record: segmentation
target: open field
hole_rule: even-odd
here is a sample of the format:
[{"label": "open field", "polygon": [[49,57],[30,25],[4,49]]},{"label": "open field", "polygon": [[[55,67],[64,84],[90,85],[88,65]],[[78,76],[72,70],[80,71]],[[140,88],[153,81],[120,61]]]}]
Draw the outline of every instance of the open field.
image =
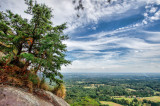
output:
[{"label": "open field", "polygon": [[154,91],[155,96],[156,94],[160,94],[160,92],[156,91]]},{"label": "open field", "polygon": [[84,86],[83,88],[89,89],[93,89],[97,87],[91,86]]},{"label": "open field", "polygon": [[133,102],[131,101],[135,98],[131,98],[121,97],[116,98],[118,97],[114,98],[115,99],[122,100],[120,99],[128,100],[129,102]]},{"label": "open field", "polygon": [[143,106],[151,106],[151,104],[147,104],[145,102]]},{"label": "open field", "polygon": [[126,90],[131,92],[133,92],[131,91],[136,92],[136,90],[130,88],[126,88]]},{"label": "open field", "polygon": [[93,84],[92,84],[88,86],[84,86],[83,88],[86,88],[91,89],[98,88]]},{"label": "open field", "polygon": [[108,104],[110,106],[124,106],[113,102],[107,101],[100,101],[100,103],[104,105]]},{"label": "open field", "polygon": [[160,102],[160,96],[153,96],[151,97],[146,97],[138,99],[139,100],[141,101],[145,99],[148,100],[152,101],[153,102]]},{"label": "open field", "polygon": [[[160,96],[151,96],[153,97],[149,97],[137,98],[139,101],[143,101],[144,99],[149,100],[153,102],[160,102]],[[118,96],[113,98],[118,99],[124,99],[129,101],[130,102],[135,98],[128,98],[123,96],[119,97]]]}]

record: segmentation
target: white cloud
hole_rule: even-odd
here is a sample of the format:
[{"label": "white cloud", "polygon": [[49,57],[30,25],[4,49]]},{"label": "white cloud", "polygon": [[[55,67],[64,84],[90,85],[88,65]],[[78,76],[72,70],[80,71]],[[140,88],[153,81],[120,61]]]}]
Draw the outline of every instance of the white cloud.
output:
[{"label": "white cloud", "polygon": [[[159,63],[160,51],[160,44],[153,44],[146,42],[142,39],[129,37],[120,37],[110,36],[112,37],[104,36],[103,37],[104,33],[105,32],[99,33],[93,35],[89,35],[92,36],[97,37],[97,40],[89,41],[88,42],[84,41],[68,41],[67,43],[70,51],[79,49],[84,51],[76,53],[72,55],[75,59],[71,65],[65,68],[63,68],[63,71],[76,72],[152,72],[159,72],[159,70],[160,66],[156,63]],[[154,32],[140,31],[146,34],[150,34],[150,36],[158,36],[160,32]],[[117,47],[118,48],[128,48],[127,52],[123,50],[122,51],[118,51]],[[113,49],[117,51],[108,51],[102,52],[99,50],[110,50],[108,49]],[[103,36],[100,37],[96,36],[99,34]],[[148,37],[147,39],[153,40],[154,39]],[[117,45],[116,46],[112,45],[109,43]],[[98,56],[97,55],[97,54],[102,54]]]},{"label": "white cloud", "polygon": [[152,7],[150,11],[150,13],[155,13],[157,9],[156,7]]},{"label": "white cloud", "polygon": [[149,22],[153,22],[160,19],[160,11],[159,4],[160,6],[159,0],[155,0],[155,1],[150,0],[149,2],[148,0],[148,4],[144,7],[146,8],[146,12],[144,14],[145,19],[143,21],[144,24],[148,24]]},{"label": "white cloud", "polygon": [[123,39],[123,38],[112,37],[108,38],[109,37],[104,38],[104,37],[97,40],[89,41],[77,41],[69,40],[64,42],[66,45],[67,43],[68,49],[69,51],[76,50],[80,50],[78,49],[85,50],[102,50],[107,49],[111,47],[114,47],[112,46],[106,46],[106,44],[113,43],[115,43]]},{"label": "white cloud", "polygon": [[142,22],[144,25],[149,23],[145,20],[142,21]]},{"label": "white cloud", "polygon": [[[80,11],[79,14],[80,14],[80,18],[77,18],[76,15],[77,14],[72,3],[72,0],[63,0],[59,1],[55,0],[36,0],[40,3],[44,3],[53,9],[54,18],[52,20],[55,25],[61,24],[65,22],[68,22],[68,30],[65,31],[67,32],[74,31],[77,27],[81,27],[91,22],[97,23],[99,20],[105,17],[105,21],[108,20],[112,20],[117,18],[112,16],[116,16],[121,17],[125,16],[124,13],[131,10],[138,9],[138,8],[147,4],[149,4],[145,7],[148,9],[149,7],[151,8],[150,11],[152,13],[156,12],[156,8],[155,7],[151,7],[150,4],[160,4],[159,1],[159,0],[125,0],[123,2],[118,0],[112,0],[110,5],[106,0],[99,1],[95,0],[84,0],[83,3],[84,7],[85,7],[84,11]],[[13,0],[15,1],[9,0],[1,1],[1,6],[2,8],[0,10],[11,9],[15,12],[18,13],[19,13],[24,17],[30,18],[31,17],[27,15],[22,12],[27,8],[23,0]],[[154,16],[149,19],[153,20],[158,20],[159,18],[159,12],[157,12]],[[146,25],[148,21],[146,19],[145,23]],[[128,15],[132,13],[127,13]],[[147,17],[147,14],[144,15]]]},{"label": "white cloud", "polygon": [[[101,1],[97,1],[85,0],[84,2],[83,0],[84,6],[85,7],[86,7],[83,12],[80,12],[80,16],[82,17],[78,18],[78,19],[73,17],[72,21],[69,23],[69,27],[68,31],[70,31],[80,26],[82,26],[89,23],[93,22],[96,23],[101,19],[105,17],[105,21],[109,21],[115,19],[117,18],[115,17],[114,19],[113,16],[123,17],[125,15],[120,15],[122,14],[128,12],[126,11],[137,9],[137,8],[143,6],[141,5],[145,5],[146,2],[142,0],[138,1],[134,0],[130,1],[125,0],[124,2],[121,2],[117,0],[111,2],[113,3],[110,4],[105,1],[107,0]],[[130,15],[130,13],[126,13],[129,15]]]},{"label": "white cloud", "polygon": [[143,20],[142,23],[138,23],[129,25],[124,27],[119,28],[112,31],[103,31],[99,33],[89,35],[81,37],[77,37],[80,38],[101,38],[108,35],[113,35],[123,32],[125,32],[136,29],[139,27],[144,26],[142,25],[147,24],[147,21]]},{"label": "white cloud", "polygon": [[146,13],[143,14],[145,15],[143,16],[148,17],[148,14]]},{"label": "white cloud", "polygon": [[91,58],[95,56],[93,56],[89,59],[81,60],[79,59],[72,62],[72,65],[70,65],[67,67],[63,67],[63,72],[96,72],[114,72],[112,73],[121,72],[154,72],[160,72],[159,70],[160,66],[159,63],[159,59],[157,59],[147,58],[149,59],[145,58],[149,56],[153,57],[154,52],[152,51],[146,55],[145,56],[146,52],[138,56],[137,55],[139,54],[136,54],[132,53],[127,55],[126,57],[117,59],[111,59],[111,57],[113,57],[115,58],[115,56],[112,56],[108,58],[99,58],[97,59]]},{"label": "white cloud", "polygon": [[[69,21],[71,16],[73,16],[75,13],[74,7],[72,3],[72,0],[63,0],[59,1],[55,0],[37,0],[38,3],[45,3],[45,4],[53,9],[53,13],[54,17],[52,20],[54,24],[54,25],[58,25]],[[5,11],[7,9],[11,10],[15,13],[21,14],[23,16],[21,17],[30,18],[28,19],[32,18],[28,15],[24,13],[24,9],[25,10],[27,9],[27,5],[26,7],[24,0],[0,0],[1,6],[0,11]]]},{"label": "white cloud", "polygon": [[[69,40],[64,42],[66,45],[67,43],[68,49],[69,51],[76,50],[84,50],[89,51],[98,50],[96,51],[101,50],[103,50],[115,48],[119,48],[123,47],[121,48],[137,49],[144,50],[148,50],[148,48],[151,48],[156,49],[154,48],[160,46],[160,44],[150,44],[141,39],[137,38],[123,37],[116,37],[112,36],[114,37],[103,37],[99,39],[91,41],[77,41]],[[153,37],[151,38],[146,38],[150,40],[155,40],[153,35]],[[157,38],[160,38],[158,35]],[[109,45],[112,44],[114,45]]]},{"label": "white cloud", "polygon": [[154,32],[148,31],[144,31],[145,34],[149,35],[146,39],[150,41],[156,42],[160,42],[160,32]]},{"label": "white cloud", "polygon": [[150,21],[153,22],[151,21],[159,20],[160,18],[160,10],[158,11],[153,15],[155,16],[150,17]]}]

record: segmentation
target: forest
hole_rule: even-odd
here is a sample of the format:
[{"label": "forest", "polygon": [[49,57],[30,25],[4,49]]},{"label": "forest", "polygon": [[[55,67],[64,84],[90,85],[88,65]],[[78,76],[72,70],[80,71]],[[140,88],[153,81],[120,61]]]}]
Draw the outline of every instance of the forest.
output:
[{"label": "forest", "polygon": [[127,106],[144,106],[148,105],[155,106],[159,106],[160,104],[160,87],[159,89],[160,83],[160,78],[159,74],[139,74],[134,73],[130,74],[122,74],[118,73],[110,74],[112,73],[107,74],[93,73],[77,73],[79,74],[72,73],[73,74],[69,73],[63,75],[66,83],[67,93],[66,101],[72,105],[72,106],[83,105],[110,105],[106,103],[112,102]]}]

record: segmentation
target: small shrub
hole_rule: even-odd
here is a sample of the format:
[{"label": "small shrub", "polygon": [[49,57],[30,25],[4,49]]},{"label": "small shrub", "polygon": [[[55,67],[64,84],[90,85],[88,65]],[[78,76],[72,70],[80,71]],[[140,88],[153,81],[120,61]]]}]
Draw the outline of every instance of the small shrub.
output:
[{"label": "small shrub", "polygon": [[64,84],[59,84],[61,85],[56,86],[52,92],[53,93],[59,97],[63,98],[64,99],[66,95],[66,89]]},{"label": "small shrub", "polygon": [[29,72],[29,77],[28,78],[33,84],[33,85],[38,87],[39,89],[40,81],[40,80],[36,74],[30,73]]},{"label": "small shrub", "polygon": [[7,77],[7,81],[11,83],[10,84],[14,85],[23,86],[23,82],[19,79],[14,77]]},{"label": "small shrub", "polygon": [[46,83],[44,78],[43,77],[40,83],[40,88],[45,90],[49,90],[49,85]]}]

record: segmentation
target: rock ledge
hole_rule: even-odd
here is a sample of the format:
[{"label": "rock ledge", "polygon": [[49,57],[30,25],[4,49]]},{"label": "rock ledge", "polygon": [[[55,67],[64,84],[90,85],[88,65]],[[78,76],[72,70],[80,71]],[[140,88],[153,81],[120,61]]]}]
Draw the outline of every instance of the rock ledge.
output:
[{"label": "rock ledge", "polygon": [[0,106],[69,106],[69,104],[61,98],[60,98],[48,91],[40,90],[35,91],[36,95],[31,94],[26,92],[21,89],[9,86],[0,85]]}]

